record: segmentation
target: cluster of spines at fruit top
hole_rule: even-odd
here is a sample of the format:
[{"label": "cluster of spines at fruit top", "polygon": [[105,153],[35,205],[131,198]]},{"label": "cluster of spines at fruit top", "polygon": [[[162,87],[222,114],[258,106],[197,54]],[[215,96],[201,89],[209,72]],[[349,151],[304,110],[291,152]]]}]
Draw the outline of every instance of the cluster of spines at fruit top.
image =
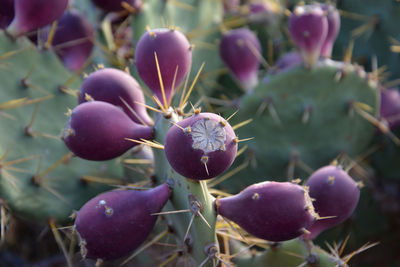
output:
[{"label": "cluster of spines at fruit top", "polygon": [[[221,257],[216,237],[216,216],[220,215],[236,224],[249,233],[261,239],[278,242],[302,236],[307,240],[313,239],[318,233],[339,223],[351,215],[358,201],[358,185],[339,167],[334,166],[319,170],[309,181],[309,189],[292,182],[264,182],[250,186],[235,196],[215,199],[209,192],[205,180],[212,179],[227,170],[235,158],[239,140],[227,119],[212,113],[203,113],[195,109],[188,117],[181,109],[176,112],[168,106],[177,86],[181,83],[189,68],[191,59],[191,46],[183,34],[173,28],[148,30],[140,39],[135,52],[136,66],[141,77],[154,94],[154,99],[159,108],[153,121],[147,115],[138,83],[125,72],[109,69],[100,69],[87,77],[80,90],[80,104],[72,110],[64,131],[64,141],[74,154],[89,160],[106,160],[119,156],[135,145],[145,144],[155,148],[155,181],[160,186],[144,191],[130,188],[103,193],[85,204],[76,215],[75,228],[79,234],[83,257],[105,260],[111,260],[125,256],[143,243],[154,227],[158,215],[167,216],[173,223],[169,225],[166,234],[174,232],[179,236],[184,253],[190,254],[190,260],[201,266],[211,264],[213,260],[226,261]],[[320,201],[317,195],[308,190],[325,191],[333,196],[322,198],[328,202]],[[319,214],[327,214],[324,219],[315,212],[311,197],[315,198]],[[129,230],[136,227],[142,227],[139,231]],[[188,214],[178,220],[173,217]],[[172,210],[162,212],[163,207]],[[189,97],[190,89],[184,98]],[[343,206],[337,206],[344,201]]]}]

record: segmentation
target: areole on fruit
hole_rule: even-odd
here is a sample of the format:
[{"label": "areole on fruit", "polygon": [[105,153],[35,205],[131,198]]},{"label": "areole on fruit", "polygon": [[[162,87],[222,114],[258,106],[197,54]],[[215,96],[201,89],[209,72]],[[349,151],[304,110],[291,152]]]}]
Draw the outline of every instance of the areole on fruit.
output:
[{"label": "areole on fruit", "polygon": [[165,152],[167,159],[174,170],[180,174],[188,178],[197,180],[208,179],[215,177],[225,171],[232,163],[235,157],[237,150],[237,138],[232,128],[226,120],[216,114],[210,113],[199,113],[183,120],[172,126],[168,131],[165,142]]}]

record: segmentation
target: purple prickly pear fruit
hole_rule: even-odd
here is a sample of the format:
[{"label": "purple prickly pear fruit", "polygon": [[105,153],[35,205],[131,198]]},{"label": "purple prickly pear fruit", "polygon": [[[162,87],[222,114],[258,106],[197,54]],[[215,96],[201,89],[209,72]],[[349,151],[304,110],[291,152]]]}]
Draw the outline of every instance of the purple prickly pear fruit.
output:
[{"label": "purple prickly pear fruit", "polygon": [[151,139],[153,134],[153,129],[149,126],[143,126],[134,122],[119,108],[109,103],[98,101],[91,101],[79,105],[73,109],[68,120],[64,130],[63,139],[68,148],[77,156],[88,160],[99,161],[111,159],[121,155],[129,149],[138,144],[125,139],[127,138],[138,140],[142,139]]},{"label": "purple prickly pear fruit", "polygon": [[135,13],[137,13],[141,11],[142,5],[142,0],[92,0],[93,3],[100,8],[107,12],[120,11],[124,10],[124,8],[122,3],[124,2],[126,3],[135,9]]},{"label": "purple prickly pear fruit", "polygon": [[232,30],[223,35],[220,45],[220,55],[223,61],[224,62],[246,91],[252,90],[258,84],[258,71],[260,63],[261,50],[261,46],[257,37],[253,32],[246,28],[241,28],[239,29]]},{"label": "purple prickly pear fruit", "polygon": [[14,0],[0,0],[0,29],[5,29],[10,24],[14,17]]},{"label": "purple prickly pear fruit", "polygon": [[236,223],[249,233],[259,238],[271,241],[283,241],[295,238],[303,234],[306,228],[313,224],[317,216],[314,211],[310,198],[306,189],[296,184],[287,182],[280,183],[267,181],[249,186],[237,195],[216,200],[217,212],[224,217]]},{"label": "purple prickly pear fruit", "polygon": [[217,176],[230,167],[234,160],[237,150],[237,144],[238,140],[232,128],[227,121],[218,115],[211,113],[200,113],[194,115],[179,122],[168,130],[165,141],[165,153],[168,161],[173,169],[184,177],[196,180],[210,179]]},{"label": "purple prickly pear fruit", "polygon": [[248,3],[249,9],[248,19],[253,23],[257,23],[261,24],[268,23],[272,23],[277,20],[276,17],[276,12],[274,12],[274,6],[270,2],[266,1],[262,2]]},{"label": "purple prickly pear fruit", "polygon": [[302,56],[297,52],[293,51],[294,52],[289,52],[281,56],[278,60],[274,66],[273,71],[274,74],[280,73],[290,69],[294,67],[302,64],[303,62]]},{"label": "purple prickly pear fruit", "polygon": [[[156,53],[158,61],[167,103],[170,99],[172,90],[175,90],[181,82],[191,66],[192,56],[192,49],[190,44],[186,37],[179,30],[162,28],[160,29],[149,30],[142,35],[137,44],[135,54],[136,67],[141,78],[144,82],[160,100],[164,104],[155,57],[155,53]],[[176,72],[175,88],[172,89],[175,72]]]},{"label": "purple prickly pear fruit", "polygon": [[78,98],[79,104],[89,100],[102,101],[118,106],[135,122],[142,124],[152,125],[153,123],[146,110],[146,108],[138,103],[146,103],[139,83],[134,78],[127,73],[118,69],[108,68],[104,68],[91,73],[83,82],[81,86]]},{"label": "purple prickly pear fruit", "polygon": [[[315,210],[321,218],[315,222],[312,226],[307,229],[310,233],[303,235],[307,238],[312,239],[325,230],[335,226],[341,223],[350,217],[357,205],[359,198],[359,186],[341,167],[332,165],[323,167],[314,172],[309,178],[306,183],[309,188],[309,196],[314,199],[313,203]],[[329,217],[331,216],[335,216],[331,218],[322,218],[325,217]]]},{"label": "purple prickly pear fruit", "polygon": [[399,91],[395,88],[391,88],[393,89],[382,89],[381,91],[381,95],[380,116],[385,120],[386,120],[390,128],[393,129],[400,125],[400,95]]},{"label": "purple prickly pear fruit", "polygon": [[15,12],[15,16],[13,20],[7,29],[8,32],[16,36],[39,28],[47,25],[51,23],[61,17],[65,10],[68,4],[68,0],[15,0],[15,6],[14,4]]},{"label": "purple prickly pear fruit", "polygon": [[78,212],[74,226],[79,234],[82,257],[86,258],[108,260],[116,259],[127,255],[141,245],[146,239],[154,227],[157,217],[151,214],[160,212],[169,198],[170,191],[166,183],[155,188],[145,191],[123,190],[110,191],[99,195],[87,202]]},{"label": "purple prickly pear fruit", "polygon": [[289,21],[289,28],[292,39],[298,47],[306,65],[306,66],[311,67],[315,64],[319,57],[322,46],[324,44],[328,31],[328,23],[325,12],[318,5],[307,5],[303,6],[297,6],[291,15]]},{"label": "purple prickly pear fruit", "polygon": [[333,5],[327,4],[321,4],[321,7],[323,11],[325,11],[327,15],[326,14],[328,25],[328,32],[325,40],[322,46],[320,54],[321,57],[330,58],[332,54],[332,51],[334,43],[340,30],[340,24],[341,24],[339,11]]},{"label": "purple prickly pear fruit", "polygon": [[[90,23],[83,14],[76,10],[70,10],[65,12],[58,22],[56,31],[51,44],[55,47],[55,51],[68,69],[75,71],[82,69],[86,61],[89,57],[93,49],[94,29]],[[43,39],[46,41],[51,28],[49,26],[44,33]]]}]

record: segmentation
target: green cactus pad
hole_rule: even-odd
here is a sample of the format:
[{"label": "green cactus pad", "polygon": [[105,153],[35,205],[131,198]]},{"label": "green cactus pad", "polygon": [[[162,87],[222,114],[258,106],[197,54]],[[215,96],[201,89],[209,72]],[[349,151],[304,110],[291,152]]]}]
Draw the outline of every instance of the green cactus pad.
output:
[{"label": "green cactus pad", "polygon": [[[311,267],[332,267],[336,265],[331,260],[326,252],[317,247],[313,247],[312,252],[312,256],[309,256],[307,247],[305,243],[299,239],[294,239],[286,242],[279,243],[275,246],[267,249],[254,255],[243,255],[242,257],[238,257],[236,261],[237,267],[247,266],[260,267],[264,266],[273,267],[279,267],[283,266],[292,267],[300,266]],[[316,264],[305,264],[308,258],[310,260],[315,260]]]},{"label": "green cactus pad", "polygon": [[[4,198],[12,213],[18,216],[43,223],[50,218],[55,219],[58,223],[66,222],[73,211],[78,209],[88,200],[95,195],[109,188],[102,185],[82,182],[82,176],[102,177],[113,177],[122,175],[122,168],[116,162],[98,163],[90,162],[73,157],[62,141],[61,136],[65,123],[67,110],[77,105],[76,97],[61,91],[58,86],[65,85],[76,89],[80,83],[80,78],[72,76],[53,53],[44,51],[40,52],[25,38],[12,41],[0,33],[0,170],[0,198]],[[72,84],[66,82],[72,77]]]},{"label": "green cactus pad", "polygon": [[[245,172],[239,172],[236,178],[232,178],[224,184],[230,188],[241,188],[245,185],[271,178],[278,179],[286,178],[293,179],[298,177],[305,178],[308,173],[303,170],[313,171],[304,166],[314,169],[327,164],[341,153],[354,156],[364,151],[370,142],[375,132],[374,126],[358,113],[360,109],[374,117],[378,109],[379,97],[377,89],[366,77],[366,73],[358,67],[348,64],[330,61],[323,61],[311,70],[300,67],[272,76],[268,76],[264,82],[257,87],[253,93],[242,97],[238,114],[232,120],[233,124],[252,118],[252,122],[236,131],[240,139],[255,137],[247,143],[248,147],[246,158],[251,163]],[[293,176],[287,174],[291,163],[295,163]],[[236,164],[241,162],[237,159]]]}]

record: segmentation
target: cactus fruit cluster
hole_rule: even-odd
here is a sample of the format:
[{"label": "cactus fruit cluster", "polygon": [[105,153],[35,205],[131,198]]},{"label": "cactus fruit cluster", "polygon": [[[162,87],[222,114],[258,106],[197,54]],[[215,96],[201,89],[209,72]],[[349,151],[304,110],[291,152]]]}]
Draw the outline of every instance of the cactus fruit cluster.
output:
[{"label": "cactus fruit cluster", "polygon": [[[1,245],[7,249],[6,232],[13,232],[7,217],[49,226],[67,267],[82,263],[99,266],[288,266],[330,267],[345,266],[356,255],[377,245],[377,238],[371,234],[360,242],[357,230],[366,226],[360,221],[357,208],[365,210],[365,184],[370,191],[375,190],[372,176],[377,175],[394,183],[398,179],[400,98],[396,85],[386,86],[379,70],[352,62],[349,48],[341,61],[338,51],[348,25],[342,20],[356,17],[353,6],[346,1],[338,3],[259,0],[250,1],[212,0],[122,0],[49,1],[37,0],[0,0],[0,187]],[[328,239],[330,231],[342,231],[334,240]],[[382,20],[384,32],[394,30]],[[355,229],[357,235],[349,240],[348,234]],[[349,242],[352,253],[345,247]]]}]

